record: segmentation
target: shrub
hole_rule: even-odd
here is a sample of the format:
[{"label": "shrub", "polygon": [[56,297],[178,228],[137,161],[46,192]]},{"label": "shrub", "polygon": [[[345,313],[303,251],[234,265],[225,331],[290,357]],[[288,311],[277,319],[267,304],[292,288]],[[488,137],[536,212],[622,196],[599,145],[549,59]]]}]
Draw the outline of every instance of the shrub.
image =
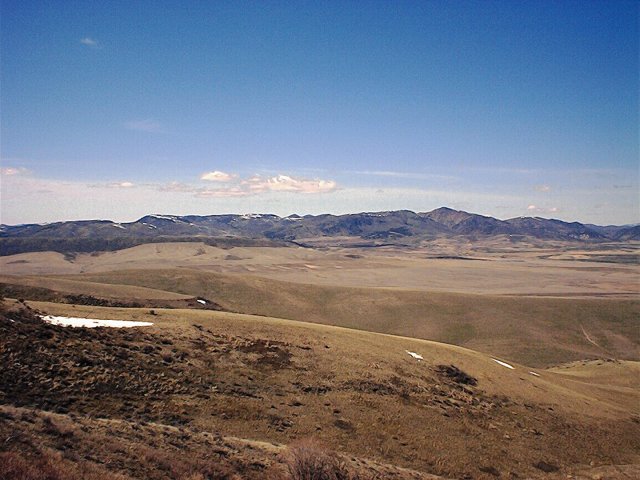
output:
[{"label": "shrub", "polygon": [[344,462],[333,452],[325,448],[317,442],[311,439],[307,439],[298,441],[290,446],[284,460],[286,466],[291,480],[353,480]]}]

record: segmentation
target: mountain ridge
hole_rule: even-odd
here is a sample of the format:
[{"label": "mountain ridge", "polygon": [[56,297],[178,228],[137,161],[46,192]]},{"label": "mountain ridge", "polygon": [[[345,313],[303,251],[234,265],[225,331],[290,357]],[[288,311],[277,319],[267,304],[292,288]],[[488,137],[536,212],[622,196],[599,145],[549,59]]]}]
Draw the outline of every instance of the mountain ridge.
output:
[{"label": "mountain ridge", "polygon": [[98,244],[108,241],[125,246],[156,241],[218,239],[233,241],[292,243],[304,244],[305,240],[321,238],[325,240],[350,238],[369,242],[370,246],[385,244],[412,244],[433,238],[463,236],[471,239],[479,237],[505,236],[515,241],[521,238],[555,241],[591,242],[640,240],[640,225],[601,226],[537,217],[517,217],[505,220],[444,207],[427,212],[415,212],[408,210],[369,212],[337,215],[327,214],[301,216],[296,214],[283,217],[273,214],[170,215],[150,214],[132,222],[115,222],[108,220],[65,221],[44,224],[0,225],[0,254],[5,255],[30,251],[40,251],[49,243],[59,252],[59,243],[71,243],[67,251],[73,251],[75,243],[78,251],[92,251],[91,249],[115,249],[111,246],[97,245],[90,247],[81,244],[92,241]]}]

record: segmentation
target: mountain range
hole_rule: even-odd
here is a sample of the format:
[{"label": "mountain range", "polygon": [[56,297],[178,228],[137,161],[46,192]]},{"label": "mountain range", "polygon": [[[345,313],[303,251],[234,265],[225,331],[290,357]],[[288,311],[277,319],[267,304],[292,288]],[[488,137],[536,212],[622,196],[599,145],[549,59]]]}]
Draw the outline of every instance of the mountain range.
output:
[{"label": "mountain range", "polygon": [[441,237],[463,236],[472,239],[482,237],[505,236],[514,241],[525,239],[584,242],[623,241],[640,240],[640,225],[601,226],[534,217],[519,217],[505,220],[442,207],[432,211],[418,213],[406,210],[338,215],[330,214],[280,217],[272,214],[234,214],[202,216],[148,215],[133,222],[121,223],[105,220],[68,221],[44,224],[0,225],[0,256],[30,251],[83,251],[112,250],[148,242],[202,240],[222,244],[251,244],[255,245],[292,242],[304,245],[308,241],[322,239],[335,244],[358,241],[361,246],[374,246],[382,244],[416,244],[420,241]]}]

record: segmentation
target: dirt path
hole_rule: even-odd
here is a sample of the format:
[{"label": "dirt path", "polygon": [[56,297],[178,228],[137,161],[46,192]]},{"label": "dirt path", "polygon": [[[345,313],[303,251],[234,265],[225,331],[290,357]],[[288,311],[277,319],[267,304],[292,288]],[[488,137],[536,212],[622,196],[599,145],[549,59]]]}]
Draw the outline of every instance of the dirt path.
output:
[{"label": "dirt path", "polygon": [[586,340],[597,347],[602,349],[604,350],[606,350],[602,347],[591,338],[586,331],[582,325],[581,323],[580,326],[580,327]]}]

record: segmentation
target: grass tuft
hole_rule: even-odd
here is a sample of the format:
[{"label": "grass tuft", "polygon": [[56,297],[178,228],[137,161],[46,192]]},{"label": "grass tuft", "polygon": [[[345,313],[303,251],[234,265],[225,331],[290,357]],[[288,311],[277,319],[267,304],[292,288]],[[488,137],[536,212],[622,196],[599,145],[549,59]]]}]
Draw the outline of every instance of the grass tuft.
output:
[{"label": "grass tuft", "polygon": [[325,448],[318,442],[312,439],[302,439],[289,446],[287,454],[285,456],[285,463],[291,480],[355,480],[347,468],[345,463],[339,458],[337,454]]}]

